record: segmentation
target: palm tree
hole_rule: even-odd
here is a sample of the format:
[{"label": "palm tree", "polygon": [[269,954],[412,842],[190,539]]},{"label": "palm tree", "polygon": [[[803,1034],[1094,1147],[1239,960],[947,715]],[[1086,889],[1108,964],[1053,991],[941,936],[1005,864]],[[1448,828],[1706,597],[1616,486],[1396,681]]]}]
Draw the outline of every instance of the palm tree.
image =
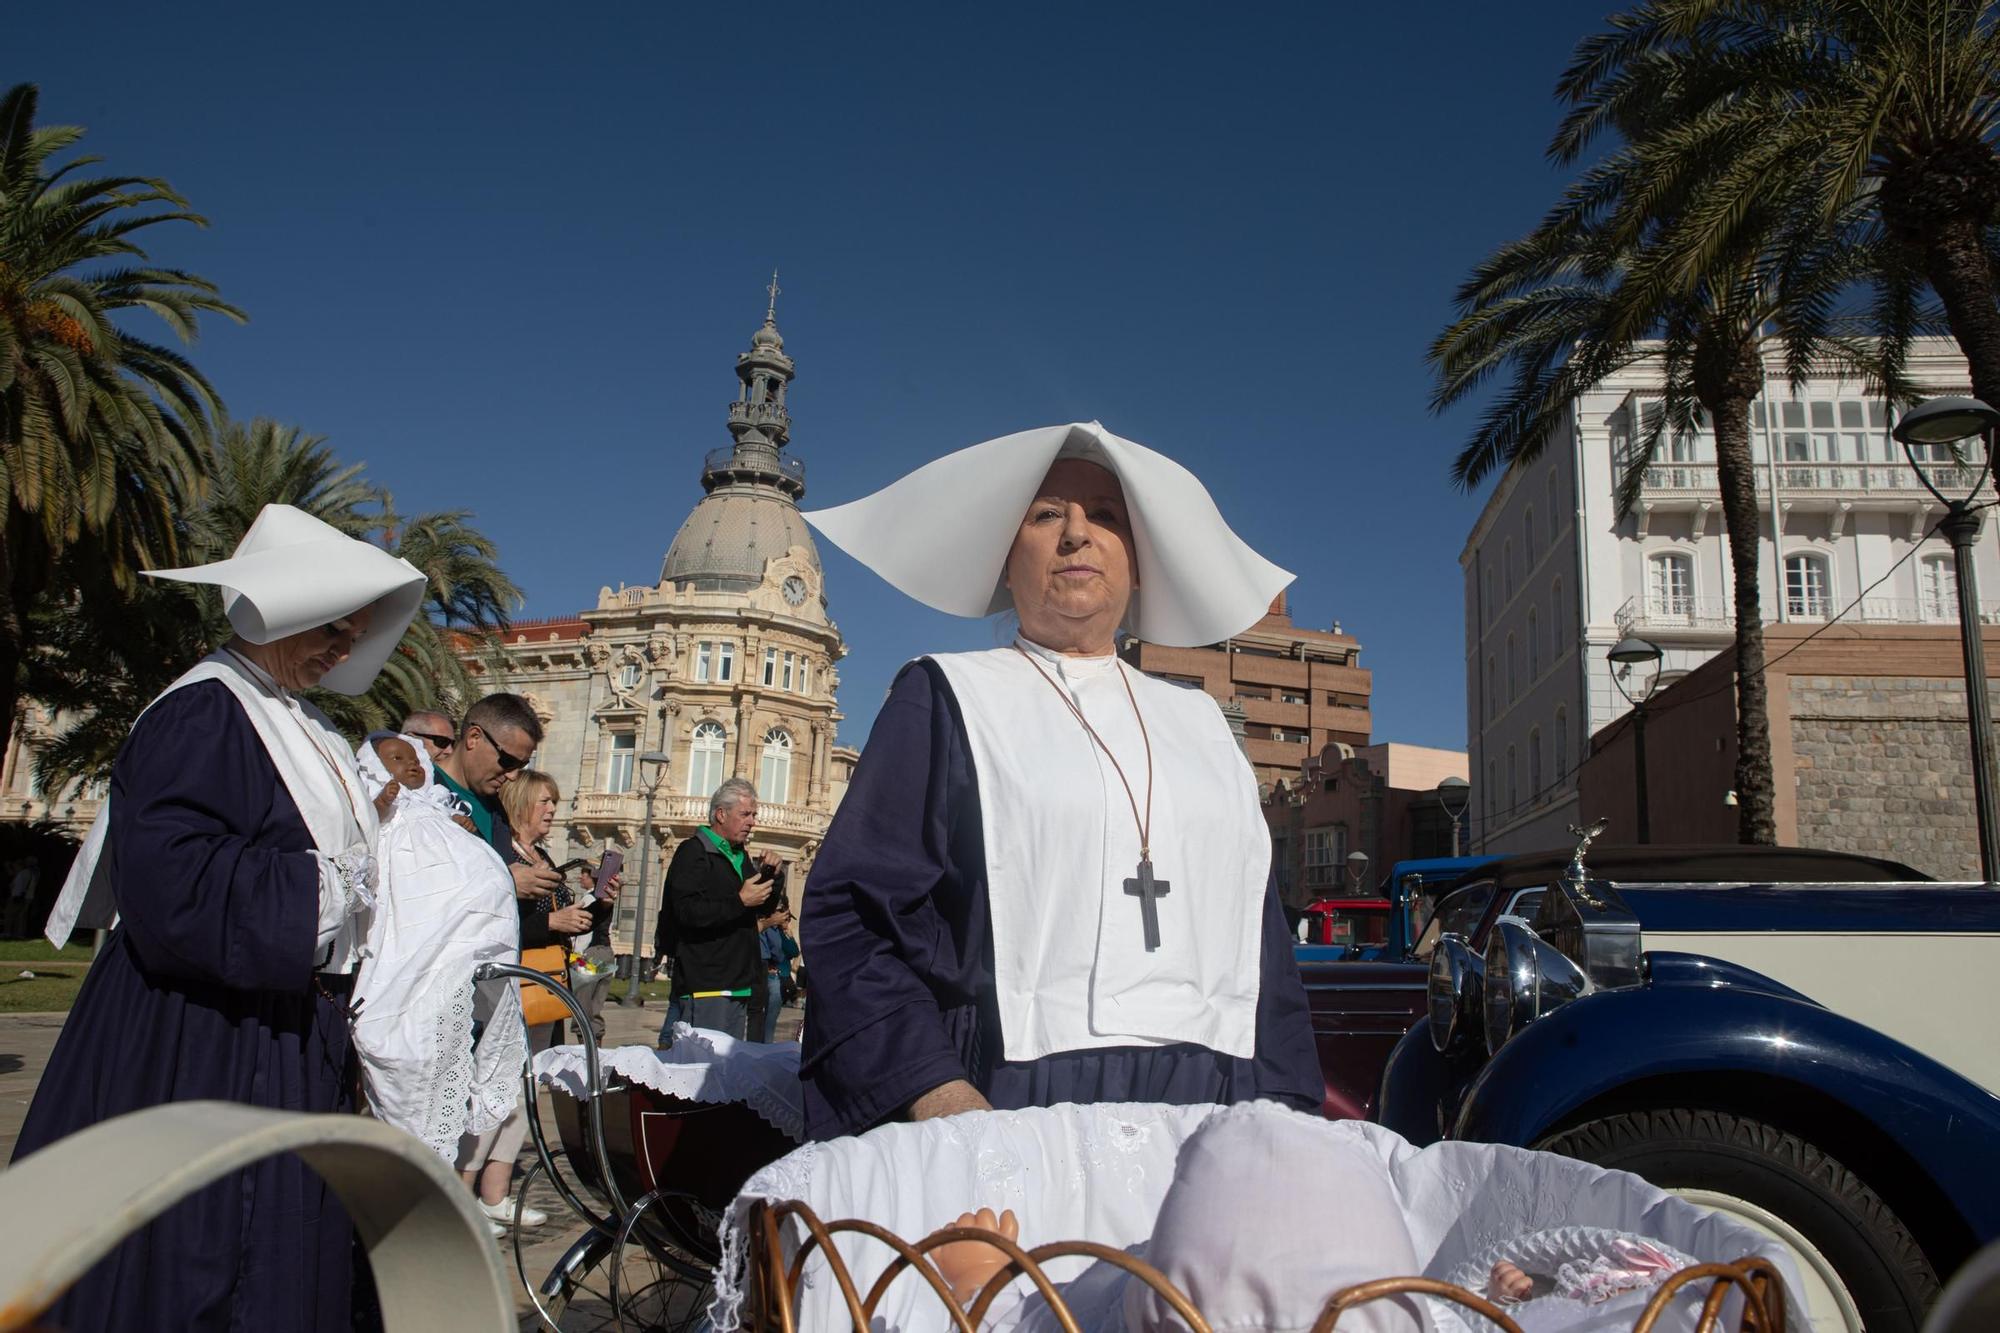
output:
[{"label": "palm tree", "polygon": [[[225,420],[207,464],[211,482],[207,502],[185,517],[183,541],[193,562],[219,558],[231,551],[266,504],[281,503],[305,510],[352,537],[377,541],[427,574],[426,605],[369,691],[358,698],[314,691],[313,700],[351,736],[398,724],[409,711],[470,694],[473,684],[460,655],[481,638],[502,630],[522,601],[520,591],[498,566],[496,544],[472,526],[464,510],[398,518],[388,491],[366,480],[362,465],[343,465],[322,437],[261,418],[246,424]],[[37,758],[38,774],[49,791],[80,779],[104,778],[138,714],[173,678],[230,634],[218,594],[213,588],[148,580],[129,597],[117,598],[99,585],[61,612],[37,618],[39,653],[29,667],[31,696],[63,713],[69,725]]]},{"label": "palm tree", "polygon": [[1799,225],[1864,228],[1876,297],[1872,314],[1885,365],[1900,367],[1906,342],[1926,324],[1925,285],[1940,299],[1943,320],[1967,357],[1976,394],[2000,404],[2000,312],[1992,229],[2000,218],[2000,31],[1992,4],[1952,0],[1655,0],[1614,18],[1610,30],[1583,43],[1559,90],[1572,109],[1558,141],[1559,151],[1579,148],[1606,125],[1618,125],[1643,112],[1687,127],[1666,164],[1675,174],[1704,180],[1678,265],[1699,266],[1703,249],[1736,226],[1752,202],[1781,182],[1800,210]]},{"label": "palm tree", "polygon": [[[1469,488],[1494,471],[1538,456],[1584,393],[1616,371],[1642,360],[1656,360],[1664,388],[1661,412],[1634,430],[1635,446],[1620,480],[1620,513],[1633,504],[1662,436],[1713,426],[1718,478],[1733,571],[1738,709],[1737,791],[1741,842],[1772,843],[1776,835],[1759,586],[1759,512],[1750,443],[1750,406],[1763,389],[1765,341],[1774,330],[1795,378],[1817,361],[1872,367],[1868,345],[1841,333],[1838,298],[1863,268],[1863,249],[1846,228],[1797,227],[1797,200],[1781,188],[1748,203],[1736,226],[1706,246],[1699,267],[1673,262],[1688,251],[1702,180],[1667,170],[1663,160],[1687,130],[1635,104],[1614,124],[1626,140],[1583,175],[1534,233],[1495,252],[1458,290],[1460,318],[1440,335],[1429,352],[1437,377],[1431,405],[1438,412],[1467,398],[1504,367],[1512,373],[1453,466],[1454,481]],[[1559,138],[1554,153],[1574,150]]]},{"label": "palm tree", "polygon": [[24,83],[0,95],[0,752],[11,734],[20,697],[28,620],[60,591],[58,568],[77,568],[117,589],[130,590],[137,570],[173,563],[181,551],[176,516],[200,497],[216,394],[197,369],[173,349],[145,341],[115,323],[118,312],[150,311],[184,341],[193,340],[201,312],[243,318],[207,281],[185,271],[149,266],[135,236],[146,228],[169,222],[205,223],[165,181],[146,177],[78,175],[99,159],[77,156],[58,166],[52,160],[80,141],[81,128],[34,125],[39,92]]}]

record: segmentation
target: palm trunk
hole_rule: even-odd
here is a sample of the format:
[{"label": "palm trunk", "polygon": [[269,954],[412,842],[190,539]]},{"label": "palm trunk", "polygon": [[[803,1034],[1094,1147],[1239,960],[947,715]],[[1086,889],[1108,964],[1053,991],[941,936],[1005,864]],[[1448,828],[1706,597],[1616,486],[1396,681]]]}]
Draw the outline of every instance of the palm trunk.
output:
[{"label": "palm trunk", "polygon": [[1967,214],[1940,220],[1927,230],[1923,256],[1927,275],[1945,306],[1948,325],[1968,362],[1975,395],[1989,404],[2000,405],[2000,311],[1978,221]]},{"label": "palm trunk", "polygon": [[[1750,442],[1749,409],[1754,392],[1743,392],[1742,366],[1736,366],[1730,389],[1701,399],[1715,426],[1719,484],[1734,581],[1738,753],[1735,772],[1739,843],[1768,845],[1776,842],[1775,800],[1759,579],[1761,523]],[[1751,352],[1748,385],[1755,386],[1761,367]]]}]

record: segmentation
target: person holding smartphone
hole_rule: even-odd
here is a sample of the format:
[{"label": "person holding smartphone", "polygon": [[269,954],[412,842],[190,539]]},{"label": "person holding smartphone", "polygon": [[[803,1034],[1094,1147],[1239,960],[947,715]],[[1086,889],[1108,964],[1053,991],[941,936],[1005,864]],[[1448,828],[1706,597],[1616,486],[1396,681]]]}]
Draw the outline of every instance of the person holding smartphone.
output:
[{"label": "person holding smartphone", "polygon": [[[567,952],[573,939],[591,932],[594,912],[609,913],[619,888],[614,875],[599,898],[581,903],[566,879],[576,863],[557,865],[543,843],[552,829],[560,794],[555,780],[543,771],[523,767],[499,790],[500,800],[510,838],[503,856],[513,867],[531,867],[540,873],[532,883],[547,886],[546,893],[522,893],[523,876],[515,874],[521,948],[528,950],[561,943]],[[474,1191],[479,1208],[493,1222],[512,1225],[516,1215],[510,1196],[515,1162],[528,1131],[524,1106],[498,1128],[463,1145],[458,1164],[462,1177]],[[531,1052],[543,1050],[558,1041],[560,1022],[530,1027],[527,1040]],[[547,1222],[545,1213],[526,1206],[519,1213],[520,1226],[535,1227]]]},{"label": "person holding smartphone", "polygon": [[710,820],[677,847],[666,874],[665,909],[672,918],[672,999],[659,1044],[670,1046],[675,1019],[742,1040],[748,1036],[751,1001],[766,985],[757,929],[765,905],[781,887],[779,862],[769,853],[753,859],[745,845],[758,820],[758,797],[752,783],[733,777],[720,784],[710,799]]}]

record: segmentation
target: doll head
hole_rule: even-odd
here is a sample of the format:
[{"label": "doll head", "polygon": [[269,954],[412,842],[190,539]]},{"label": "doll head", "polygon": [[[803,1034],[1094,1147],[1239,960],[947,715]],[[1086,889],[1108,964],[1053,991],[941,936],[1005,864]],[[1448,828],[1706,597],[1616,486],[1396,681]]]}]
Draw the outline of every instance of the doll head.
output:
[{"label": "doll head", "polygon": [[414,790],[426,786],[428,774],[411,742],[398,735],[383,735],[373,740],[372,745],[386,772],[406,790]]}]

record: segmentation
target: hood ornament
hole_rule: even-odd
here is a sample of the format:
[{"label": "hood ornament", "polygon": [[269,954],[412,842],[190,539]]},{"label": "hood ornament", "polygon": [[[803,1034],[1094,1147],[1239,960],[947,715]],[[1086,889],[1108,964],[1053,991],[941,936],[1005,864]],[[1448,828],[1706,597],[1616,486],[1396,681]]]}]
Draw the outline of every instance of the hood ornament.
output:
[{"label": "hood ornament", "polygon": [[1588,872],[1585,865],[1585,856],[1592,842],[1602,835],[1608,827],[1610,821],[1604,817],[1587,826],[1569,825],[1568,832],[1579,839],[1564,876],[1566,883],[1582,888],[1588,881]]}]

